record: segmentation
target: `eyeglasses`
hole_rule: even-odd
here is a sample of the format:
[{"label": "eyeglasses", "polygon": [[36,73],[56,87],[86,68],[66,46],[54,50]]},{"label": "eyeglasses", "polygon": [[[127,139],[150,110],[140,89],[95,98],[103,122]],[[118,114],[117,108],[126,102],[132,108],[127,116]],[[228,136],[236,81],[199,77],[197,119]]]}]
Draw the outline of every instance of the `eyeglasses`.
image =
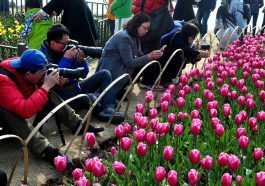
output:
[{"label": "eyeglasses", "polygon": [[142,25],[141,26],[144,30],[149,31],[150,29],[150,27],[146,27]]},{"label": "eyeglasses", "polygon": [[68,43],[68,41],[64,42],[58,41],[54,41],[63,45],[67,45]]}]

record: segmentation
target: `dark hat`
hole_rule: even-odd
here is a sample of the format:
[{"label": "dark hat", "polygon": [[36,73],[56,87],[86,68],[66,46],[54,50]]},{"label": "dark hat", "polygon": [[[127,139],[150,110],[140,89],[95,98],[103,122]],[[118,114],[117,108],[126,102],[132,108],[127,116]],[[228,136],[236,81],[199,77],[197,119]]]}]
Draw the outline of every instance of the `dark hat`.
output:
[{"label": "dark hat", "polygon": [[34,71],[39,70],[46,68],[47,64],[47,60],[45,56],[41,51],[33,49],[30,49],[23,52],[20,58],[15,59],[11,61],[10,66],[14,68],[22,68],[26,69],[30,71]]}]

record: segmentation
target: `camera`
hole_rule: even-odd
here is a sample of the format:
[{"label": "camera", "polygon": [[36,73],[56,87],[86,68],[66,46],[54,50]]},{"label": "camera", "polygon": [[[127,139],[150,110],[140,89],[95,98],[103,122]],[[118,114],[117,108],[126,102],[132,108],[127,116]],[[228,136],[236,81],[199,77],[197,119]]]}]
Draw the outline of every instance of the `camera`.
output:
[{"label": "camera", "polygon": [[102,47],[92,47],[81,45],[79,45],[78,41],[70,39],[69,39],[64,50],[64,51],[68,50],[73,47],[77,48],[78,50],[78,48],[83,51],[86,56],[89,56],[93,58],[100,58],[102,54]]},{"label": "camera", "polygon": [[210,44],[201,44],[201,50],[209,50],[210,48]]},{"label": "camera", "polygon": [[49,64],[47,67],[47,74],[49,74],[55,69],[57,69],[59,73],[59,75],[65,78],[74,78],[72,79],[84,78],[86,77],[86,73],[84,68],[82,67],[80,67],[76,69],[60,68],[59,69],[58,65],[54,64]]}]

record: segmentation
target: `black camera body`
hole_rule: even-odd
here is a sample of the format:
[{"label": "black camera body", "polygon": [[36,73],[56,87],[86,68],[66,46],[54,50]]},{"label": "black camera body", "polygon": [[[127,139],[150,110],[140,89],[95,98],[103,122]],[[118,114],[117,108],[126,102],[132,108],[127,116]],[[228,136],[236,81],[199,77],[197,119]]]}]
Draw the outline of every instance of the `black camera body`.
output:
[{"label": "black camera body", "polygon": [[76,69],[60,68],[59,69],[58,65],[54,64],[49,64],[47,67],[47,74],[49,74],[55,69],[57,69],[59,73],[59,75],[65,78],[74,78],[72,79],[84,78],[86,77],[86,73],[84,67],[80,67]]},{"label": "black camera body", "polygon": [[203,43],[205,44],[201,44],[201,50],[209,50],[210,48],[210,44]]},{"label": "black camera body", "polygon": [[78,41],[70,39],[69,39],[67,43],[66,48],[65,47],[64,51],[68,50],[73,47],[77,48],[78,50],[78,48],[83,51],[86,56],[89,56],[93,58],[100,58],[102,54],[102,47],[92,47],[81,45],[79,45]]}]

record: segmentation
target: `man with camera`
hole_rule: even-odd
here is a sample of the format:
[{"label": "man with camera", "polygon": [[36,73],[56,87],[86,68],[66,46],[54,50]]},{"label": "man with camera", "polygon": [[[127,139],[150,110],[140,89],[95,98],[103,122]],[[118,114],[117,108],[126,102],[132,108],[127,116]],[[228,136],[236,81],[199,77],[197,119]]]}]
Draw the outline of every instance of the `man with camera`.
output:
[{"label": "man with camera", "polygon": [[[32,128],[26,120],[26,119],[30,118],[38,113],[44,112],[44,107],[51,104],[57,106],[62,100],[52,91],[53,87],[59,84],[61,78],[57,70],[55,69],[49,74],[47,74],[47,60],[44,54],[37,50],[31,49],[23,52],[20,58],[7,59],[0,64],[0,119],[0,123],[5,131],[16,135],[25,140],[29,136],[32,131]],[[34,155],[45,157],[49,162],[53,164],[54,158],[60,154],[59,150],[53,147],[43,135],[37,132],[29,142],[28,147]],[[60,121],[75,133],[79,126],[82,120],[78,115],[76,115],[73,109],[67,105],[63,107],[54,114],[58,116]],[[89,129],[93,131],[95,128]]]},{"label": "man with camera", "polygon": [[[57,64],[59,68],[76,69],[79,67],[83,67],[86,75],[88,74],[89,70],[87,63],[84,59],[84,52],[76,46],[69,46],[69,31],[64,25],[60,24],[54,24],[49,30],[47,34],[47,39],[43,41],[41,46],[41,50],[46,56],[50,63]],[[62,87],[56,90],[56,91],[62,99],[67,99],[75,96],[81,93],[88,94],[93,101],[97,98],[94,94],[103,92],[112,81],[112,79],[109,71],[105,70],[102,70],[97,72],[90,77],[84,79],[80,81],[78,79],[69,77],[65,77],[64,82]],[[98,113],[93,112],[100,121],[108,121],[112,115],[114,111],[115,101],[115,96],[111,90],[109,90],[104,97],[100,104],[101,105],[97,107]],[[69,104],[69,105],[76,110],[87,109],[89,105],[89,102],[88,98],[81,98],[76,100]],[[122,113],[116,112],[112,120],[112,123],[118,124],[124,121],[124,116]]]}]

